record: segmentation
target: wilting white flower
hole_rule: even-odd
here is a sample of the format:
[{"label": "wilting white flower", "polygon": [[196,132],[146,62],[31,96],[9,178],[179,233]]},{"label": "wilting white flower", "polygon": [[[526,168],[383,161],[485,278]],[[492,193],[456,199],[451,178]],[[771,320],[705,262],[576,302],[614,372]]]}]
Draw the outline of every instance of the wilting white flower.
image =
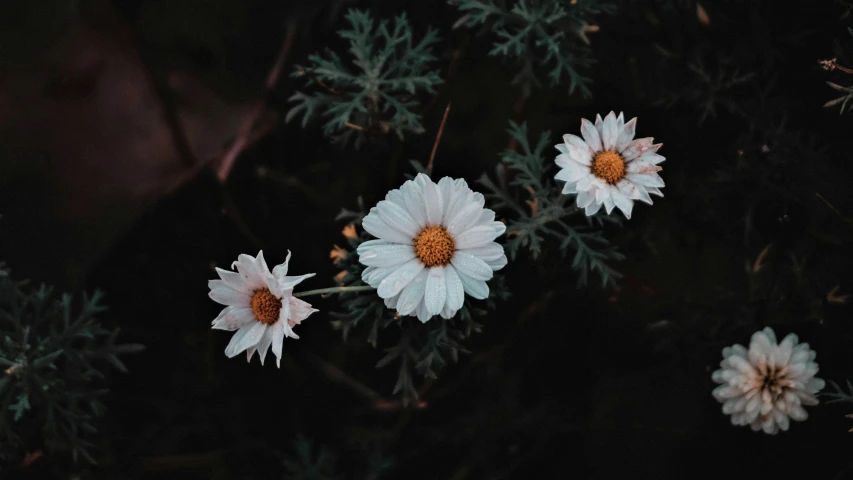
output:
[{"label": "wilting white flower", "polygon": [[226,306],[212,323],[212,328],[231,331],[237,330],[225,350],[225,354],[231,358],[246,350],[249,362],[257,350],[262,364],[271,344],[279,368],[284,336],[299,339],[292,328],[316,311],[310,304],[292,296],[294,287],[305,279],[316,275],[287,276],[287,269],[291,255],[289,251],[284,263],[274,267],[271,273],[260,251],[256,258],[242,253],[232,265],[236,272],[215,268],[221,279],[209,281],[209,296],[215,301]]},{"label": "wilting white flower", "polygon": [[665,183],[657,173],[662,168],[657,165],[666,159],[655,152],[663,145],[654,143],[651,137],[634,140],[636,117],[625,124],[623,113],[616,116],[612,110],[603,120],[598,114],[594,125],[586,119],[582,119],[581,134],[583,138],[570,134],[563,135],[564,143],[555,146],[560,152],[555,161],[561,169],[554,178],[566,182],[562,194],[577,194],[576,201],[578,207],[584,209],[587,216],[595,214],[603,205],[609,215],[616,206],[630,219],[634,200],[640,200],[652,205],[650,194],[664,196],[659,189]]},{"label": "wilting white flower", "polygon": [[798,337],[793,333],[788,335],[778,344],[773,330],[769,327],[753,334],[748,350],[739,344],[724,348],[722,353],[724,358],[720,363],[721,369],[712,373],[712,379],[721,385],[713,389],[713,396],[723,404],[722,410],[724,414],[731,414],[732,425],[749,425],[755,431],[762,430],[769,435],[789,429],[789,418],[798,421],[805,420],[808,415],[803,405],[818,405],[817,393],[825,386],[824,380],[815,377],[819,367],[815,361],[816,353],[810,349],[808,343],[798,344]]},{"label": "wilting white flower", "polygon": [[400,189],[391,190],[363,219],[363,228],[379,239],[365,242],[358,246],[359,261],[368,267],[362,272],[362,279],[371,286],[375,287],[388,308],[396,308],[400,315],[416,315],[423,323],[439,313],[444,318],[451,318],[463,305],[465,293],[477,299],[484,299],[490,294],[486,281],[492,278],[493,272],[505,266],[507,262],[503,247],[493,241],[507,229],[504,224],[495,220],[495,212],[484,208],[484,195],[472,191],[462,179],[443,178],[436,184],[427,175],[419,174],[415,179],[405,182]]}]

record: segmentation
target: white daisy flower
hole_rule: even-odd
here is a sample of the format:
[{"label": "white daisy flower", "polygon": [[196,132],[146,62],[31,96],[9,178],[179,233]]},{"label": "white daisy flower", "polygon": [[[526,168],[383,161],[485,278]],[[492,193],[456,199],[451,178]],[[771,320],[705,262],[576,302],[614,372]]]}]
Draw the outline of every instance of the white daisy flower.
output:
[{"label": "white daisy flower", "polygon": [[284,263],[273,268],[271,273],[260,251],[256,258],[242,253],[232,265],[236,272],[215,268],[221,279],[209,281],[209,296],[215,301],[226,306],[212,323],[212,328],[231,331],[237,330],[225,350],[225,354],[231,358],[247,350],[248,361],[258,351],[262,365],[270,345],[280,367],[283,337],[300,338],[293,332],[293,327],[318,310],[311,308],[310,304],[292,296],[294,287],[304,280],[315,275],[287,276],[287,270],[291,254],[289,250]]},{"label": "white daisy flower", "polygon": [[419,174],[415,179],[405,182],[400,189],[391,190],[363,219],[363,228],[378,239],[365,242],[358,246],[359,261],[368,267],[362,272],[362,279],[371,286],[375,287],[388,308],[396,308],[400,315],[416,315],[423,323],[435,315],[450,319],[463,305],[465,293],[477,299],[487,299],[489,291],[486,281],[492,278],[493,272],[505,266],[507,262],[503,247],[493,241],[507,229],[504,224],[495,220],[495,212],[484,208],[485,201],[482,194],[473,192],[462,179],[443,178],[436,184],[426,174]]},{"label": "white daisy flower", "polygon": [[753,334],[748,350],[739,344],[722,349],[723,359],[720,364],[721,368],[712,374],[713,381],[722,384],[713,390],[713,396],[723,404],[722,410],[724,414],[730,414],[732,425],[748,425],[755,431],[763,430],[766,434],[776,434],[779,430],[786,431],[789,427],[789,418],[798,421],[805,420],[808,415],[803,405],[818,405],[817,393],[825,386],[824,380],[815,377],[819,367],[815,361],[816,353],[810,349],[808,343],[798,344],[798,337],[793,333],[788,335],[778,344],[773,330],[768,327]]},{"label": "white daisy flower", "polygon": [[630,219],[634,200],[640,200],[652,205],[650,194],[663,196],[659,188],[664,187],[664,182],[657,172],[663,170],[657,165],[666,159],[655,152],[663,145],[654,143],[651,137],[634,140],[636,117],[625,124],[623,113],[616,116],[612,110],[603,120],[598,114],[594,125],[586,119],[582,119],[581,134],[583,138],[570,134],[563,135],[564,143],[555,146],[560,152],[555,160],[560,169],[554,179],[566,182],[562,194],[577,194],[576,201],[577,206],[584,209],[587,216],[595,214],[603,205],[609,215],[616,206]]}]

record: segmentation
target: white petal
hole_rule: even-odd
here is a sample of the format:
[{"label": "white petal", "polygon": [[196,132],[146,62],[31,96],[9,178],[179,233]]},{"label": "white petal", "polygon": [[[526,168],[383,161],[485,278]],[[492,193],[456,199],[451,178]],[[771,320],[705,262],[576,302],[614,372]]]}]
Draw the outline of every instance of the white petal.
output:
[{"label": "white petal", "polygon": [[404,208],[393,202],[385,200],[378,202],[376,208],[380,217],[387,225],[412,238],[416,236],[420,229],[418,225],[409,213]]},{"label": "white petal", "polygon": [[257,265],[255,258],[245,254],[240,254],[237,261],[232,263],[232,268],[236,268],[242,278],[242,280],[247,289],[252,290],[263,288],[265,285],[261,271]]},{"label": "white petal", "polygon": [[496,235],[496,237],[504,234],[506,230],[506,226],[507,225],[502,222],[498,221],[495,221],[490,224],[495,231]]},{"label": "white petal", "polygon": [[250,347],[257,345],[264,334],[266,330],[267,326],[259,322],[257,322],[242,328],[235,333],[225,350],[226,357],[232,358],[241,353]]},{"label": "white petal", "polygon": [[602,204],[594,201],[593,202],[586,206],[584,210],[586,216],[591,216],[595,214],[599,211],[602,206]]},{"label": "white petal", "polygon": [[623,152],[633,139],[635,135],[635,131],[637,119],[636,117],[626,123],[619,134],[616,144],[616,150],[619,152]]},{"label": "white petal", "polygon": [[368,266],[385,267],[402,264],[411,260],[416,256],[414,247],[410,245],[391,244],[370,249],[359,255],[359,262]]},{"label": "white petal", "polygon": [[476,280],[466,275],[457,269],[455,270],[463,286],[464,292],[476,299],[486,299],[489,294],[489,288],[485,281],[480,280]]},{"label": "white petal", "polygon": [[490,243],[476,248],[465,249],[465,252],[480,258],[486,262],[498,259],[499,258],[504,255],[504,247],[494,241]]},{"label": "white petal", "polygon": [[466,205],[461,209],[450,216],[450,220],[445,225],[449,233],[455,237],[475,224],[481,213],[482,209],[482,205],[477,203],[471,203]]},{"label": "white petal", "polygon": [[236,306],[249,307],[251,298],[249,295],[237,291],[227,286],[222,286],[209,291],[209,297],[218,303],[229,306]]},{"label": "white petal", "polygon": [[562,137],[567,147],[569,157],[573,160],[583,165],[588,166],[590,165],[595,154],[595,151],[581,138],[571,134],[567,134]]},{"label": "white petal", "polygon": [[283,291],[293,289],[297,285],[303,281],[308,278],[314,277],[317,274],[313,273],[306,274],[297,276],[284,276],[278,280],[280,287]]},{"label": "white petal", "polygon": [[630,162],[639,157],[645,152],[653,148],[653,138],[649,137],[637,139],[629,143],[625,149],[621,152],[623,157],[626,162]]},{"label": "white petal", "polygon": [[222,310],[222,311],[212,323],[212,329],[231,331],[237,330],[255,321],[251,308],[236,306],[229,306]]},{"label": "white petal", "polygon": [[611,195],[616,206],[622,211],[626,218],[630,220],[633,206],[633,201],[629,199],[618,190],[619,189],[614,188],[611,193]]},{"label": "white petal", "polygon": [[461,280],[456,270],[452,265],[445,266],[445,281],[447,293],[446,308],[448,308],[454,312],[462,308],[464,301],[464,288]]},{"label": "white petal", "polygon": [[626,165],[626,173],[645,174],[654,174],[662,170],[661,168],[651,163],[638,159]]},{"label": "white petal", "polygon": [[444,307],[447,297],[447,293],[445,277],[445,268],[441,266],[435,266],[429,269],[429,273],[426,282],[426,287],[424,295],[424,301],[428,312],[433,315],[439,314]]},{"label": "white petal", "polygon": [[290,297],[290,313],[288,320],[296,322],[297,324],[304,320],[313,313],[319,311],[319,310],[312,308],[312,305],[296,297]]},{"label": "white petal", "polygon": [[603,147],[599,133],[593,124],[586,119],[582,119],[582,122],[580,131],[586,144],[591,148],[593,152],[599,152],[603,150]]},{"label": "white petal", "polygon": [[423,269],[409,284],[404,287],[399,296],[396,306],[398,312],[402,315],[411,315],[415,313],[418,306],[423,300],[428,273],[428,269]]},{"label": "white petal", "polygon": [[578,194],[576,200],[578,208],[584,208],[591,204],[595,201],[595,190],[589,190],[587,191],[583,191]]},{"label": "white petal", "polygon": [[575,182],[590,174],[590,168],[566,157],[561,155],[554,160],[562,169],[555,175],[555,179],[568,182]]},{"label": "white petal", "polygon": [[451,261],[452,265],[456,268],[458,273],[466,275],[476,280],[488,280],[492,278],[493,272],[491,268],[481,259],[464,251],[457,251]]},{"label": "white petal", "polygon": [[617,126],[615,113],[611,111],[604,119],[601,130],[601,139],[604,149],[610,151],[615,150],[619,133]]},{"label": "white petal", "polygon": [[626,177],[628,180],[636,184],[641,185],[648,187],[656,187],[654,188],[664,187],[665,185],[662,179],[659,175],[655,174],[646,174],[648,175],[628,173]]},{"label": "white petal", "polygon": [[407,212],[409,213],[419,229],[424,227],[428,224],[426,210],[422,194],[421,187],[416,183],[412,181],[406,181],[400,189],[404,200]]},{"label": "white petal", "polygon": [[424,266],[417,258],[416,257],[404,264],[382,281],[377,288],[377,294],[382,298],[388,298],[396,295],[413,279],[420,273]]},{"label": "white petal", "polygon": [[280,367],[280,361],[282,356],[283,342],[285,334],[285,327],[286,323],[279,321],[270,328],[270,332],[269,334],[272,340],[272,351],[276,358],[277,367]]},{"label": "white petal", "polygon": [[215,270],[219,275],[225,285],[239,292],[247,294],[251,293],[252,289],[244,283],[242,277],[239,273],[222,269],[217,267]]},{"label": "white petal", "polygon": [[455,237],[455,247],[461,250],[482,247],[494,242],[497,235],[493,227],[491,226],[476,226],[465,231]]},{"label": "white petal", "polygon": [[[258,352],[260,359],[262,365],[264,365],[265,358],[268,350],[272,342],[272,328],[267,328],[264,333],[264,334],[256,346],[249,350],[255,350]],[[251,353],[250,351],[248,358],[250,361],[251,357]]]},{"label": "white petal", "polygon": [[495,271],[502,269],[507,263],[507,258],[504,254],[502,256],[494,260],[489,261],[485,262]]},{"label": "white petal", "polygon": [[287,255],[285,261],[281,264],[274,267],[272,271],[272,275],[277,278],[281,278],[286,276],[288,271],[288,267],[289,261],[291,257],[291,251],[287,249]]},{"label": "white petal", "polygon": [[433,225],[441,224],[443,217],[443,198],[438,186],[431,181],[422,186],[423,198],[428,224]]},{"label": "white petal", "polygon": [[363,218],[362,225],[365,230],[372,235],[380,239],[399,244],[412,244],[414,236],[410,236],[390,227],[379,215],[375,206],[368,215]]}]

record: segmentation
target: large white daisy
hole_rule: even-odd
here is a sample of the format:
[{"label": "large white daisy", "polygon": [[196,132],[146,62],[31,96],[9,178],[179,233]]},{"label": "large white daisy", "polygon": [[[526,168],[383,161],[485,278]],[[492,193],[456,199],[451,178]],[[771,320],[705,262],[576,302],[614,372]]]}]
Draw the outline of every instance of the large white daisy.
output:
[{"label": "large white daisy", "polygon": [[477,299],[487,299],[489,291],[486,281],[492,278],[493,272],[505,266],[507,262],[503,247],[493,241],[507,229],[503,223],[495,220],[495,212],[485,208],[483,195],[472,191],[462,179],[443,178],[436,184],[426,174],[419,174],[415,179],[405,182],[400,189],[391,190],[363,219],[363,228],[378,239],[365,242],[358,246],[359,261],[368,267],[362,272],[362,279],[371,286],[375,287],[388,308],[396,308],[400,315],[416,315],[423,323],[435,315],[450,319],[463,305],[465,293]]},{"label": "large white daisy", "polygon": [[816,354],[807,343],[798,343],[798,338],[794,333],[787,335],[778,345],[774,331],[769,327],[753,334],[748,350],[739,344],[724,348],[720,369],[712,373],[713,382],[722,384],[713,390],[713,395],[722,405],[723,414],[730,414],[732,425],[748,425],[755,431],[763,430],[766,434],[775,434],[780,430],[784,431],[789,429],[789,418],[800,422],[808,417],[803,405],[818,405],[817,393],[825,386],[824,380],[815,377],[819,365],[815,362]]},{"label": "large white daisy", "polygon": [[225,350],[225,354],[231,358],[246,350],[248,362],[258,351],[262,365],[271,344],[279,367],[284,337],[299,338],[292,328],[316,311],[310,304],[292,296],[294,287],[305,279],[316,275],[287,276],[288,265],[291,255],[289,250],[284,263],[274,267],[271,273],[260,251],[256,258],[242,253],[232,265],[236,272],[215,268],[221,279],[209,281],[209,296],[215,301],[226,306],[212,323],[212,328],[231,331],[237,330]]},{"label": "large white daisy", "polygon": [[564,143],[555,146],[560,152],[555,161],[560,168],[554,179],[566,182],[562,194],[577,194],[576,201],[578,207],[584,209],[587,216],[595,214],[603,205],[609,215],[616,206],[630,219],[634,200],[640,200],[652,205],[650,194],[663,196],[659,188],[664,187],[664,182],[657,172],[662,169],[657,165],[664,161],[664,157],[655,153],[663,144],[654,144],[651,137],[634,140],[636,117],[625,124],[623,113],[616,116],[612,111],[603,120],[598,114],[594,125],[586,119],[582,119],[581,134],[583,138],[570,134],[563,135]]}]

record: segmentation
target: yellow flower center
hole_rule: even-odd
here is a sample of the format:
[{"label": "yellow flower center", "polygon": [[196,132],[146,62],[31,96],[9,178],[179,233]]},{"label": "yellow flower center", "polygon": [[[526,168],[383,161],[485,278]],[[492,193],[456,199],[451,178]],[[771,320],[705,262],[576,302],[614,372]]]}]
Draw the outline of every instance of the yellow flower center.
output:
[{"label": "yellow flower center", "polygon": [[604,180],[610,184],[615,184],[625,177],[625,162],[621,155],[615,152],[609,151],[605,151],[596,155],[593,160],[591,167],[592,173],[597,177]]},{"label": "yellow flower center", "polygon": [[253,314],[258,321],[266,325],[271,325],[278,321],[281,308],[281,300],[274,296],[268,288],[263,288],[254,291],[251,300],[251,306]]},{"label": "yellow flower center", "polygon": [[455,241],[452,236],[448,233],[445,227],[438,225],[425,227],[416,237],[414,240],[415,253],[418,259],[427,267],[442,266],[449,264],[454,255],[455,249]]}]

